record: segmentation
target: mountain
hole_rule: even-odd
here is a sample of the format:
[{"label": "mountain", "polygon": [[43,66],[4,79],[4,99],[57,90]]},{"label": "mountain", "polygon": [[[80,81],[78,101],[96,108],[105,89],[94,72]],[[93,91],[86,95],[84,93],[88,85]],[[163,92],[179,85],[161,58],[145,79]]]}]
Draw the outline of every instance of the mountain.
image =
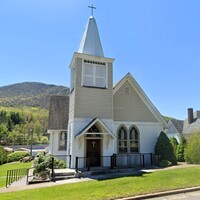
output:
[{"label": "mountain", "polygon": [[68,95],[69,93],[69,89],[68,87],[52,85],[42,83],[34,82],[22,82],[24,83],[19,83],[6,86],[0,87],[0,106],[13,107],[20,107],[29,106],[34,107],[49,108],[49,99],[50,95]]}]

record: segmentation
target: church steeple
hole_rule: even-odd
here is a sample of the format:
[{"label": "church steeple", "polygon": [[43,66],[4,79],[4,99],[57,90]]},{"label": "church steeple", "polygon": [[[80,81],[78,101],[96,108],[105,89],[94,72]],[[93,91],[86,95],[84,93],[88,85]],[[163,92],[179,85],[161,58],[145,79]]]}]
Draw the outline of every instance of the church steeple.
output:
[{"label": "church steeple", "polygon": [[92,15],[89,19],[84,32],[82,38],[78,51],[78,53],[81,53],[90,55],[99,56],[103,57],[104,55],[100,39],[96,22],[95,18]]}]

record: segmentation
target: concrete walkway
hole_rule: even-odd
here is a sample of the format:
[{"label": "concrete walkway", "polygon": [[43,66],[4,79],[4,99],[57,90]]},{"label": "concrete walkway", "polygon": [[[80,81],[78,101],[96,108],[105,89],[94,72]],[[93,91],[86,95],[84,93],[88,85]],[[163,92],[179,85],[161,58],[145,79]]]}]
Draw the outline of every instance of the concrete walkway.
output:
[{"label": "concrete walkway", "polygon": [[[183,168],[198,166],[200,165],[192,165],[183,163],[179,163],[178,165],[162,169],[159,168],[155,169],[144,169],[136,171],[126,173],[112,174],[107,174],[95,176],[80,178],[75,178],[53,182],[49,182],[41,183],[26,185],[27,178],[22,178],[21,180],[14,183],[9,187],[8,188],[4,187],[5,188],[0,188],[0,193],[3,193],[12,192],[30,189],[40,188],[56,186],[57,185],[70,184],[75,183],[88,181],[102,179],[110,178],[118,176],[131,175],[140,172],[153,172],[163,170],[167,170]],[[29,174],[29,178],[31,178],[32,171],[30,171]],[[196,187],[194,188],[200,190],[200,187]],[[124,198],[125,199],[130,199],[132,198]],[[165,191],[164,195],[166,193]],[[133,198],[132,199],[136,199],[134,198],[136,197]]]}]

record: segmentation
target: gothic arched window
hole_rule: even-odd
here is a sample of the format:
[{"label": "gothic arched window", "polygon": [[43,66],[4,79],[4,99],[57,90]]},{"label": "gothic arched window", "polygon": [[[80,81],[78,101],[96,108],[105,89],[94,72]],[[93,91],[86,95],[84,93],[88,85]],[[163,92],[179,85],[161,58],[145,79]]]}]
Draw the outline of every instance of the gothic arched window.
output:
[{"label": "gothic arched window", "polygon": [[130,154],[131,153],[139,152],[139,134],[137,129],[133,126],[130,130],[129,133],[130,150]]},{"label": "gothic arched window", "polygon": [[128,132],[125,126],[121,126],[118,130],[117,135],[118,133],[118,153],[138,153],[139,151],[139,133],[138,129],[134,126],[132,126]]},{"label": "gothic arched window", "polygon": [[125,127],[123,125],[118,131],[118,147],[119,153],[127,153],[128,151],[127,152],[128,148],[127,150],[128,146],[128,142],[127,144],[128,140],[127,142],[128,138],[127,135],[127,131]]}]

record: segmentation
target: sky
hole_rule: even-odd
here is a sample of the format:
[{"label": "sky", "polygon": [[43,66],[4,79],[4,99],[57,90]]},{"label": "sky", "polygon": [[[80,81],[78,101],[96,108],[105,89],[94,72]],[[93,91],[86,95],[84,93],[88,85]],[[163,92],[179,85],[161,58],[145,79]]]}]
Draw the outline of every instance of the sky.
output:
[{"label": "sky", "polygon": [[69,65],[73,55],[78,49],[82,35],[91,12],[88,6],[93,4],[97,8],[94,12],[94,17],[96,20],[105,57],[115,58],[114,67],[114,84],[130,72],[146,94],[161,114],[179,119],[185,119],[187,116],[187,108],[193,108],[194,110],[200,110],[200,38],[200,0],[106,0],[108,1],[97,0],[0,0],[0,87],[16,83],[25,82],[40,82],[50,84],[69,86],[70,78],[69,69]]}]

